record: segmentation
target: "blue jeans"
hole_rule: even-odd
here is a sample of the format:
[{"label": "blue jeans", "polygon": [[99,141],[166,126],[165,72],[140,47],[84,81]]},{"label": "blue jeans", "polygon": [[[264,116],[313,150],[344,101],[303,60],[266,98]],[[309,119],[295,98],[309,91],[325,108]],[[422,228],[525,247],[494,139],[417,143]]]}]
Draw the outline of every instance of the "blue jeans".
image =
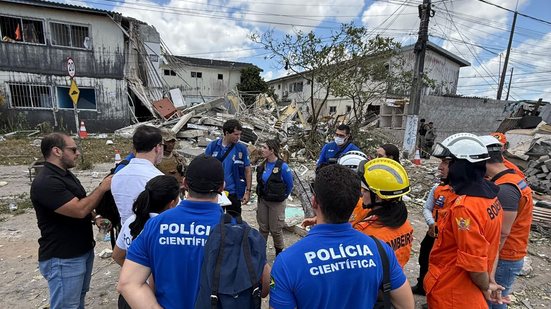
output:
[{"label": "blue jeans", "polygon": [[[508,296],[511,292],[511,288],[517,276],[520,272],[522,270],[524,259],[522,259],[515,261],[509,261],[499,259],[497,267],[495,277],[496,283],[504,287],[506,289],[502,292],[502,296]],[[507,304],[489,304],[489,309],[503,309],[507,308]]]},{"label": "blue jeans", "polygon": [[53,258],[43,261],[39,261],[39,268],[41,273],[48,282],[50,297],[50,309],[56,309],[60,308],[65,309],[83,309],[84,307],[86,293],[89,289],[94,257],[94,249],[79,257],[67,259]]}]

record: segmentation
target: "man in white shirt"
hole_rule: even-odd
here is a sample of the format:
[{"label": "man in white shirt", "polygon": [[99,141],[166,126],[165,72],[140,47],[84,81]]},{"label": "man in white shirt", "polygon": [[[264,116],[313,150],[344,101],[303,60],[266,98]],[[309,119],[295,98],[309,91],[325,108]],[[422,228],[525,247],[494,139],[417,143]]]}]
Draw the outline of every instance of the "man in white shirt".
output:
[{"label": "man in white shirt", "polygon": [[121,226],[133,213],[132,206],[136,198],[144,189],[147,182],[156,176],[164,174],[154,166],[162,160],[163,154],[163,148],[161,130],[153,126],[141,125],[135,131],[133,137],[133,146],[136,154],[135,158],[131,159],[128,165],[114,175],[112,181],[111,190],[121,218]]}]

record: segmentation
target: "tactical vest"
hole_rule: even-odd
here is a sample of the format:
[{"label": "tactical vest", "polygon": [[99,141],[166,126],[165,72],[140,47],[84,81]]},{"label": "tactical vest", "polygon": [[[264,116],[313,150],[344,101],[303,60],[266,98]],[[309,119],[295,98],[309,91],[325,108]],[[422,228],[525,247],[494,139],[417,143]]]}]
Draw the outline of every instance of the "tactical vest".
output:
[{"label": "tactical vest", "polygon": [[283,160],[278,159],[266,183],[263,182],[262,177],[265,169],[266,161],[265,161],[258,167],[257,172],[257,188],[256,192],[259,197],[267,201],[274,202],[280,202],[284,201],[287,197],[286,192],[286,185],[283,180],[282,175],[282,170]]}]

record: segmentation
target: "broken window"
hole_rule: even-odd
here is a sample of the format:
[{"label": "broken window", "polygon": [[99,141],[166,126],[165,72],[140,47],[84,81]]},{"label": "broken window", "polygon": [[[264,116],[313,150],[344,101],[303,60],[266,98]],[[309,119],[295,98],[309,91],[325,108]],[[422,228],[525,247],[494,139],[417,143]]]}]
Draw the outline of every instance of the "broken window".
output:
[{"label": "broken window", "polygon": [[45,44],[44,29],[42,20],[38,20],[16,17],[0,16],[0,37],[3,41],[12,42],[21,42],[37,44]]},{"label": "broken window", "polygon": [[164,75],[167,76],[176,76],[176,72],[172,70],[166,69],[164,69]]},{"label": "broken window", "polygon": [[303,90],[303,83],[302,81],[300,82],[291,83],[289,86],[289,92],[302,92]]},{"label": "broken window", "polygon": [[196,72],[193,72],[192,70],[191,75],[192,78],[196,78]]},{"label": "broken window", "polygon": [[352,108],[350,105],[347,105],[346,107],[346,111],[347,113],[351,112]]},{"label": "broken window", "polygon": [[218,74],[218,80],[223,80],[223,74]]},{"label": "broken window", "polygon": [[191,77],[194,78],[202,78],[202,72],[193,72],[192,70],[191,75]]},{"label": "broken window", "polygon": [[[77,104],[77,108],[80,110],[96,110],[96,98],[95,89],[91,88],[85,88],[79,87],[80,92],[79,97]],[[73,109],[73,102],[69,94],[70,87],[56,87],[57,95],[57,104],[60,109]]]},{"label": "broken window", "polygon": [[51,35],[51,39],[52,45],[60,46],[64,46],[78,48],[89,48],[89,29],[87,26],[83,26],[67,24],[57,23],[51,22],[50,25]]},{"label": "broken window", "polygon": [[329,109],[329,113],[336,113],[336,111],[337,107],[335,106],[330,106]]},{"label": "broken window", "polygon": [[52,99],[51,90],[50,86],[41,85],[23,84],[9,83],[9,88],[12,108],[52,108]]}]

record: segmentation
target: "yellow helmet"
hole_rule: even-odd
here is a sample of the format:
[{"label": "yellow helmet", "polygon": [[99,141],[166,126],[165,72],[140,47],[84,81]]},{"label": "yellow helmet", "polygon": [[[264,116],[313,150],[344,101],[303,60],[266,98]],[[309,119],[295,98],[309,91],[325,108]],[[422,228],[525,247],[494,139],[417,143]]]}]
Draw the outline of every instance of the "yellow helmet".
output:
[{"label": "yellow helmet", "polygon": [[368,189],[384,200],[398,198],[410,192],[410,188],[409,179],[406,171],[400,163],[388,158],[378,158],[367,162],[363,165],[363,169],[359,168],[359,172],[362,182],[362,187]]}]

